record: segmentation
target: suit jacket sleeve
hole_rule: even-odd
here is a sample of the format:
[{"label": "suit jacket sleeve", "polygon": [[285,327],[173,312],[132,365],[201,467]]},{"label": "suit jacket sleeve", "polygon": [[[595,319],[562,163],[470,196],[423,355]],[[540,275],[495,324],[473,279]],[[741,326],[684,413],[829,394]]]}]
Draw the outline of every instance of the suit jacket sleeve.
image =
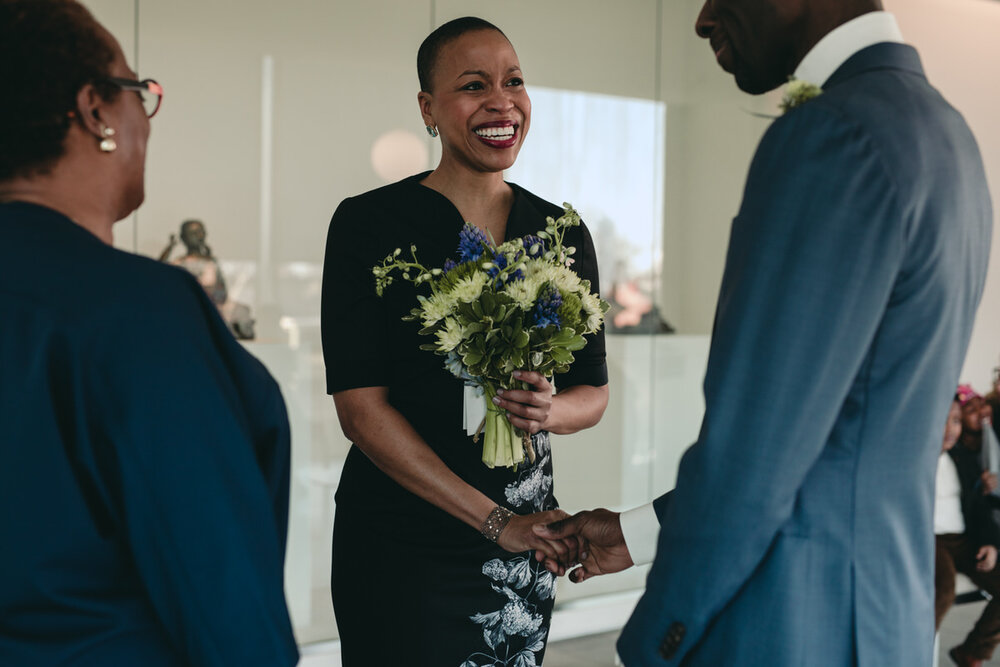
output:
[{"label": "suit jacket sleeve", "polygon": [[110,528],[131,553],[139,577],[164,630],[187,663],[205,665],[265,664],[292,665],[298,657],[282,587],[289,487],[289,429],[281,394],[265,369],[234,342],[199,286],[185,276],[184,285],[168,284],[156,306],[107,328],[110,336],[89,352],[91,386],[86,389],[92,446],[74,453],[96,504],[105,508]]},{"label": "suit jacket sleeve", "polygon": [[[907,239],[894,185],[867,134],[833,110],[812,102],[776,121],[765,135],[752,164],[740,211],[733,223],[704,387],[706,410],[698,441],[683,455],[674,492],[658,501],[661,526],[658,549],[645,592],[618,645],[627,665],[677,665],[700,640],[713,620],[749,579],[795,510],[798,492],[824,448],[853,381],[858,376],[888,303]],[[666,661],[658,651],[670,626],[680,622],[687,630],[674,655]]]}]

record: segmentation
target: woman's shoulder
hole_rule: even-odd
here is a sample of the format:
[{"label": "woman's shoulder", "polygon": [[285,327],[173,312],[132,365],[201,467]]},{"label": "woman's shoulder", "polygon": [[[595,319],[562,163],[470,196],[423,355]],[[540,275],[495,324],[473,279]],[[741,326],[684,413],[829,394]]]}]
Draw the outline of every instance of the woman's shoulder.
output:
[{"label": "woman's shoulder", "polygon": [[[508,183],[515,192],[514,208],[512,212],[512,218],[516,226],[513,234],[521,237],[525,234],[534,233],[539,229],[544,228],[547,217],[558,218],[566,212],[564,206],[557,205],[514,183]],[[591,237],[585,223],[581,220],[580,226],[568,229],[566,233],[571,245],[592,244]]]},{"label": "woman's shoulder", "polygon": [[430,172],[422,172],[359,194],[353,195],[342,200],[338,210],[345,208],[352,210],[377,210],[393,209],[410,205],[421,195],[422,187],[420,183]]},{"label": "woman's shoulder", "polygon": [[513,182],[507,182],[514,191],[517,203],[528,209],[532,209],[538,213],[541,217],[559,217],[564,212],[564,208],[553,203],[537,195],[523,187]]},{"label": "woman's shoulder", "polygon": [[152,330],[171,331],[179,337],[189,337],[208,333],[205,322],[213,316],[215,308],[196,279],[186,269],[108,246],[104,252],[92,258],[90,276],[85,288],[88,295],[86,306],[80,309],[76,319],[79,324],[105,322],[114,324],[114,329],[122,336],[136,335],[146,338]]}]

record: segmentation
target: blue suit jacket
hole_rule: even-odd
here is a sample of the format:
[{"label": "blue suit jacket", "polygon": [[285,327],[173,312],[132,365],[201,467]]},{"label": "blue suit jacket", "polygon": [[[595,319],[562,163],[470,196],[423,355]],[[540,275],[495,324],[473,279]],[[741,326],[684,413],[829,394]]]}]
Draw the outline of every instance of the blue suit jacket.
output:
[{"label": "blue suit jacket", "polygon": [[945,417],[964,357],[987,268],[993,214],[977,144],[962,117],[928,84],[914,48],[885,42],[857,52],[829,79],[822,95],[776,120],[763,138],[751,166],[741,208],[733,223],[704,388],[706,412],[699,438],[682,458],[675,491],[655,502],[661,524],[657,555],[644,594],[617,645],[626,665],[915,666],[930,664],[933,638],[933,510],[935,469]]}]

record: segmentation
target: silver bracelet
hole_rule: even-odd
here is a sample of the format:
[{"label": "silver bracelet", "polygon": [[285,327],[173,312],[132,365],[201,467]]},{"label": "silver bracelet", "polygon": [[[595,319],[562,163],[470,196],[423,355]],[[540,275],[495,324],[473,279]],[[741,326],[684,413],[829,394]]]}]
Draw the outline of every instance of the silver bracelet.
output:
[{"label": "silver bracelet", "polygon": [[504,507],[497,505],[490,513],[482,525],[480,531],[485,538],[496,543],[500,535],[514,516],[514,512]]}]

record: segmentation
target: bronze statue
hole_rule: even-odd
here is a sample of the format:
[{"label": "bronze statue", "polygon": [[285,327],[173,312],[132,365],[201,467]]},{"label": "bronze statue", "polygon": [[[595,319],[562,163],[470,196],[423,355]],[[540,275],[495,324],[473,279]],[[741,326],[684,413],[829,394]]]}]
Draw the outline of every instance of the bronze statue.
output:
[{"label": "bronze statue", "polygon": [[207,232],[201,220],[191,219],[183,222],[180,228],[180,239],[186,250],[184,255],[171,261],[170,256],[177,244],[177,235],[171,234],[168,244],[161,254],[158,260],[184,268],[197,279],[217,308],[236,338],[246,340],[254,338],[254,321],[251,317],[249,307],[229,299],[224,277],[218,262],[206,242]]}]

